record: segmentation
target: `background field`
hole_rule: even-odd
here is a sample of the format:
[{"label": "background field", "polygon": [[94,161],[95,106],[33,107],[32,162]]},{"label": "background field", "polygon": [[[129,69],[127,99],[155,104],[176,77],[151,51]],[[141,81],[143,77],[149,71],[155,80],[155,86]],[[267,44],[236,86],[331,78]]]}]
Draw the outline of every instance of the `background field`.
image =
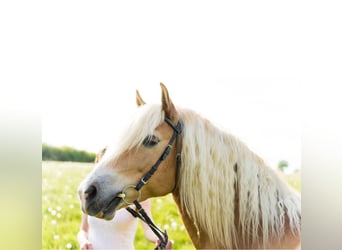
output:
[{"label": "background field", "polygon": [[[79,249],[77,238],[77,234],[79,230],[81,218],[81,213],[79,201],[77,194],[77,187],[82,180],[90,171],[95,164],[92,163],[59,162],[47,161],[42,162],[42,249]],[[173,249],[194,249],[182,222],[175,204],[170,194],[164,197],[151,199],[152,203],[152,211],[155,223],[161,228],[167,230],[170,239],[174,241]],[[135,245],[136,249],[153,249],[155,246],[144,238],[140,223],[139,225],[135,241]],[[298,190],[300,190],[301,186],[300,178],[299,174],[294,174],[286,177],[290,184]]]}]

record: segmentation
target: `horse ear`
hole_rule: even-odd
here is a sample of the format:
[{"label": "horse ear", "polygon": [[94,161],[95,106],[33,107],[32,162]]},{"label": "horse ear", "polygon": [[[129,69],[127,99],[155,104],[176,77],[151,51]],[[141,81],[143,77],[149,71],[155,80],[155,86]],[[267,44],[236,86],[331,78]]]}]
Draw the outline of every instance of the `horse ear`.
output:
[{"label": "horse ear", "polygon": [[165,116],[171,119],[171,120],[176,121],[177,119],[177,113],[175,108],[169,96],[168,90],[167,90],[166,86],[162,83],[160,83],[161,88],[162,92],[162,108],[164,111],[165,112]]},{"label": "horse ear", "polygon": [[140,95],[138,90],[136,90],[136,102],[138,107],[145,104],[145,103],[141,96]]},{"label": "horse ear", "polygon": [[105,153],[107,149],[107,147],[105,147],[101,149],[97,154],[95,159],[95,163],[99,163],[99,162]]}]

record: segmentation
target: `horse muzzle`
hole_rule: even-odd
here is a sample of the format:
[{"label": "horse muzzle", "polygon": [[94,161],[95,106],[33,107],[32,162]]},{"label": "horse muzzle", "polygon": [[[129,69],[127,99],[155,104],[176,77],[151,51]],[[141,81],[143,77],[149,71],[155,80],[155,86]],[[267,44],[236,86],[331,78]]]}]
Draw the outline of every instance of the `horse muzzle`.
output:
[{"label": "horse muzzle", "polygon": [[122,201],[122,198],[117,196],[118,193],[109,193],[105,199],[102,193],[101,195],[101,190],[96,184],[92,184],[87,187],[80,186],[78,192],[81,203],[81,207],[83,212],[88,215],[97,217],[98,218],[110,220],[115,216],[115,212],[119,205]]}]

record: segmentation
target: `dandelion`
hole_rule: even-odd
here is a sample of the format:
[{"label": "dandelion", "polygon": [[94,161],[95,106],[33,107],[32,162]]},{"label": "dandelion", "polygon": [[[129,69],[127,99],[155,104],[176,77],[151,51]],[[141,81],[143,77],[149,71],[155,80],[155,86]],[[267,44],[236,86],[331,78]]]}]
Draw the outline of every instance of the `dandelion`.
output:
[{"label": "dandelion", "polygon": [[56,226],[57,222],[56,220],[52,220],[51,222],[54,226],[55,224]]},{"label": "dandelion", "polygon": [[72,244],[71,243],[67,243],[66,247],[69,249],[73,248],[72,247]]},{"label": "dandelion", "polygon": [[67,195],[68,199],[72,199],[72,195],[70,194]]},{"label": "dandelion", "polygon": [[56,209],[59,211],[61,211],[62,208],[59,206],[58,205]]},{"label": "dandelion", "polygon": [[54,210],[53,210],[50,212],[52,216],[54,216],[58,213]]},{"label": "dandelion", "polygon": [[175,221],[171,223],[171,226],[173,230],[176,230],[178,226],[176,222]]},{"label": "dandelion", "polygon": [[69,206],[72,210],[74,207],[74,205],[72,204]]},{"label": "dandelion", "polygon": [[54,235],[54,240],[59,240],[60,238],[60,236],[58,235]]},{"label": "dandelion", "polygon": [[59,212],[57,215],[57,218],[61,218],[61,214]]}]

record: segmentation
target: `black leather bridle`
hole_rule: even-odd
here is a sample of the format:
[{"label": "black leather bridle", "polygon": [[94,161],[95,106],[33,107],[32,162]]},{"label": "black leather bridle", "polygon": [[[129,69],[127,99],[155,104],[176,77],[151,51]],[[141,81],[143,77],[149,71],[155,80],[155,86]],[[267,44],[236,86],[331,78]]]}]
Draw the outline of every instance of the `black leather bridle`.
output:
[{"label": "black leather bridle", "polygon": [[[170,118],[165,117],[165,121],[168,125],[172,127],[174,131],[170,139],[168,144],[161,155],[155,163],[147,173],[140,180],[137,185],[131,185],[126,187],[117,197],[121,198],[128,204],[134,204],[138,210],[135,210],[129,207],[126,208],[133,216],[140,219],[146,223],[151,229],[160,241],[159,245],[154,249],[165,249],[168,241],[168,236],[166,230],[164,232],[155,225],[151,219],[144,210],[138,200],[140,199],[140,190],[148,181],[156,171],[160,165],[162,161],[164,161],[170,152],[173,145],[176,140],[176,150],[178,151],[178,135],[180,135],[182,131],[182,126],[180,121],[175,125]],[[132,202],[127,202],[125,199],[125,191],[130,188],[135,189],[138,194],[137,198]],[[176,152],[176,172],[175,185],[173,191],[176,187],[177,183],[180,160],[180,153]]]}]

